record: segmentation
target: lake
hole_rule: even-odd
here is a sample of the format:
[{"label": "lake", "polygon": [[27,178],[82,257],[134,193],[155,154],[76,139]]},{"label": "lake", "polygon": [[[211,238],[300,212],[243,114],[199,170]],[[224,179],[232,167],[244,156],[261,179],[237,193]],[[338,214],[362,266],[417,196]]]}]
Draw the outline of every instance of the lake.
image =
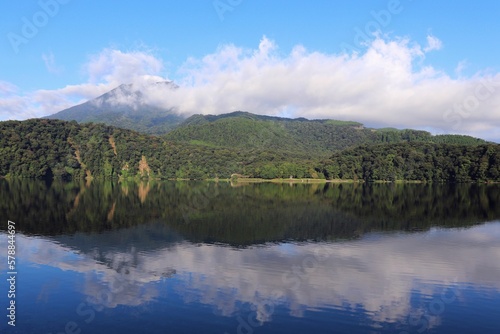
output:
[{"label": "lake", "polygon": [[[140,182],[118,183],[105,182],[73,183],[14,180],[0,180],[1,252],[0,270],[7,272],[8,220],[15,222],[16,267],[15,298],[6,298],[10,287],[3,277],[1,287],[3,313],[0,328],[3,333],[301,333],[496,333],[500,330],[500,185],[380,184],[231,184],[223,182]],[[15,327],[8,325],[9,300],[16,300]]]}]

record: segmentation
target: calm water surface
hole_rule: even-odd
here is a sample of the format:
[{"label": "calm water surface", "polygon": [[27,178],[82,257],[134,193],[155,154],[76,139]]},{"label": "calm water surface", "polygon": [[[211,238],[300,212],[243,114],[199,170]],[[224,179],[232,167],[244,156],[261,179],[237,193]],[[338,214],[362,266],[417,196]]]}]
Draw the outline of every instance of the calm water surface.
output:
[{"label": "calm water surface", "polygon": [[[500,326],[500,185],[287,185],[264,184],[238,186],[222,183],[171,182],[153,183],[100,183],[82,184],[0,180],[0,215],[3,221],[0,249],[7,250],[6,224],[8,219],[16,222],[17,240],[16,327],[7,326],[7,284],[3,281],[1,333],[426,333],[499,333]],[[0,261],[2,273],[8,272],[6,259]]]}]

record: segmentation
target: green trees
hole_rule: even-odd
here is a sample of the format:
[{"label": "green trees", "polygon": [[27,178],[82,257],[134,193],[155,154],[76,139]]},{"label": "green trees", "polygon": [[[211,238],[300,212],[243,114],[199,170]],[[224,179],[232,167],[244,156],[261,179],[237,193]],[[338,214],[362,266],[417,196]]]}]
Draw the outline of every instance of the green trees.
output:
[{"label": "green trees", "polygon": [[[452,137],[468,144],[464,145],[438,143],[418,140],[433,137],[421,131],[407,130],[381,130],[381,140],[388,142],[383,144],[366,143],[340,151],[323,150],[321,154],[315,153],[319,146],[310,146],[310,151],[304,148],[313,143],[301,132],[315,128],[317,124],[302,120],[289,120],[279,124],[281,130],[273,129],[273,122],[282,122],[273,119],[262,125],[262,119],[246,119],[243,123],[227,117],[222,119],[226,128],[218,142],[206,142],[172,141],[170,137],[157,137],[98,124],[83,124],[53,120],[37,120],[0,122],[0,177],[11,177],[73,179],[88,177],[107,179],[128,178],[178,178],[189,179],[228,178],[234,173],[259,178],[317,178],[374,181],[395,181],[400,180],[446,182],[477,182],[500,181],[500,146],[495,144],[471,144],[470,138]],[[349,131],[363,131],[359,129],[346,130],[350,125],[319,124],[325,131],[324,136],[316,134],[321,142],[329,132],[332,136],[329,140],[344,136],[348,138]],[[309,144],[297,145],[297,150],[293,151],[294,141],[286,143],[278,140],[283,129],[288,129],[286,137],[304,138]],[[244,131],[242,124],[251,125],[251,132],[258,131],[243,143],[238,141],[239,131]],[[269,144],[256,144],[260,135],[271,140]],[[203,118],[202,125],[214,123]],[[218,125],[209,128],[216,132]],[[226,135],[233,139],[225,142]],[[332,126],[343,130],[333,131]],[[410,140],[401,142],[401,137]],[[369,131],[378,137],[376,132]]]},{"label": "green trees", "polygon": [[[202,179],[210,177],[228,178],[233,173],[243,173],[245,166],[241,163],[247,156],[246,152],[227,148],[214,148],[186,143],[177,143],[168,141],[163,138],[150,136],[127,130],[114,128],[99,124],[89,124],[79,125],[75,122],[67,122],[55,120],[30,120],[21,122],[0,122],[0,176],[35,178],[77,179],[90,176],[104,179],[152,177]],[[261,163],[258,159],[249,164]],[[268,157],[276,158],[270,151]]]},{"label": "green trees", "polygon": [[409,129],[401,130],[392,128],[378,129],[364,128],[361,123],[329,120],[308,120],[303,118],[292,119],[257,115],[244,112],[236,112],[217,116],[209,115],[195,115],[186,120],[183,124],[166,135],[170,140],[213,147],[228,147],[249,150],[253,149],[286,152],[290,156],[305,158],[325,158],[337,151],[364,144],[370,145],[385,143],[418,142],[427,143],[473,145],[487,144],[484,140],[467,136],[451,135],[432,136],[429,132]]},{"label": "green trees", "polygon": [[377,145],[365,145],[343,151],[335,154],[328,160],[322,162],[322,166],[318,168],[328,179],[343,178],[353,178],[357,177],[366,181],[393,181],[400,180],[446,182],[475,182],[500,181],[498,169],[500,160],[500,146],[493,144],[480,145],[476,146],[410,142],[404,143]]}]

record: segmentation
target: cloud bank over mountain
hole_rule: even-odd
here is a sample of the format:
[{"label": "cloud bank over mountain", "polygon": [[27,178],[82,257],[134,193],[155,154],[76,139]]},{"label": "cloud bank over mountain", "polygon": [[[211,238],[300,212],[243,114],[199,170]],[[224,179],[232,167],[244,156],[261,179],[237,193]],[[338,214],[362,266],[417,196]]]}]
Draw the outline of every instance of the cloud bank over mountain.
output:
[{"label": "cloud bank over mountain", "polygon": [[[124,83],[134,83],[147,103],[168,108],[175,107],[179,113],[190,115],[195,113],[218,114],[241,110],[261,114],[291,117],[324,118],[360,121],[369,126],[382,127],[388,126],[425,129],[435,133],[461,133],[499,141],[500,135],[500,73],[485,70],[470,77],[454,77],[428,64],[426,58],[429,52],[438,52],[447,45],[434,36],[428,35],[427,45],[420,45],[407,38],[391,38],[377,34],[362,52],[331,54],[308,50],[299,44],[288,53],[282,52],[275,42],[263,37],[257,49],[246,49],[233,45],[221,45],[216,51],[201,58],[188,58],[172,77],[167,77],[164,61],[149,51],[124,52],[116,49],[107,49],[90,57],[82,70],[88,81],[58,89],[23,92],[8,82],[0,82],[0,119],[21,119],[44,116],[96,97]],[[172,79],[180,88],[166,91],[161,85],[148,84]]]}]

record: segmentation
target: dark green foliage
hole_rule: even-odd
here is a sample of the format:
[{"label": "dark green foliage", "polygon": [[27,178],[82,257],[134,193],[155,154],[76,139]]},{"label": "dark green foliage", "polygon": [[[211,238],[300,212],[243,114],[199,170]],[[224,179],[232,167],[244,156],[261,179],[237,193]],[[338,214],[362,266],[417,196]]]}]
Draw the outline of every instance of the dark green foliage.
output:
[{"label": "dark green foliage", "polygon": [[432,138],[432,142],[437,143],[448,144],[469,145],[475,145],[486,144],[486,142],[485,141],[481,139],[463,135],[437,135]]},{"label": "dark green foliage", "polygon": [[329,120],[315,120],[311,121],[303,118],[293,119],[256,115],[244,112],[236,112],[217,116],[209,115],[205,116],[195,115],[186,120],[181,126],[166,135],[170,140],[201,143],[206,145],[219,146],[227,146],[242,149],[268,149],[289,152],[305,158],[326,157],[332,152],[365,142],[375,140],[377,136],[370,130],[362,129],[361,123],[341,122]]},{"label": "dark green foliage", "polygon": [[366,181],[390,181],[403,180],[449,182],[475,182],[500,181],[500,145],[492,144],[474,145],[458,145],[410,142],[406,143],[379,145],[364,145],[335,154],[328,160],[324,161],[318,169],[329,179],[362,179]]},{"label": "dark green foliage", "polygon": [[305,164],[313,167],[313,162],[305,162],[294,156],[268,150],[241,150],[223,147],[213,147],[202,145],[192,145],[188,143],[177,143],[161,138],[99,124],[86,124],[80,125],[75,122],[67,122],[55,120],[30,120],[22,122],[12,121],[0,123],[0,176],[4,176],[53,179],[52,178],[75,179],[91,176],[99,178],[136,177],[201,179],[212,178],[228,178],[234,173],[245,174],[258,177],[257,171],[269,162],[280,167],[280,175],[288,177],[305,175]]},{"label": "dark green foliage", "polygon": [[[350,125],[333,125],[323,121],[291,120],[241,113],[231,115],[215,116],[196,116],[189,119],[186,125],[166,137],[157,137],[99,124],[82,124],[46,119],[0,122],[0,177],[19,177],[53,179],[79,179],[89,176],[108,179],[133,177],[144,178],[188,179],[229,178],[234,173],[259,178],[317,178],[379,181],[411,180],[449,182],[471,182],[500,181],[499,158],[499,146],[494,144],[483,144],[474,138],[462,136],[431,136],[427,132],[412,130],[387,130],[377,131],[355,128]],[[371,143],[351,148],[358,141]],[[451,145],[447,142],[457,142],[463,145]]]},{"label": "dark green foliage", "polygon": [[429,132],[409,129],[401,130],[387,128],[378,130],[366,128],[360,123],[330,120],[308,120],[303,118],[291,119],[257,115],[245,112],[236,112],[217,116],[209,115],[195,115],[189,118],[177,128],[166,135],[167,139],[214,147],[221,146],[243,149],[268,149],[291,152],[295,155],[310,159],[321,157],[325,158],[337,151],[363,144],[397,143],[404,142],[433,142],[443,144],[453,144],[474,145],[485,144],[485,141],[473,137],[450,135],[432,136]]}]

